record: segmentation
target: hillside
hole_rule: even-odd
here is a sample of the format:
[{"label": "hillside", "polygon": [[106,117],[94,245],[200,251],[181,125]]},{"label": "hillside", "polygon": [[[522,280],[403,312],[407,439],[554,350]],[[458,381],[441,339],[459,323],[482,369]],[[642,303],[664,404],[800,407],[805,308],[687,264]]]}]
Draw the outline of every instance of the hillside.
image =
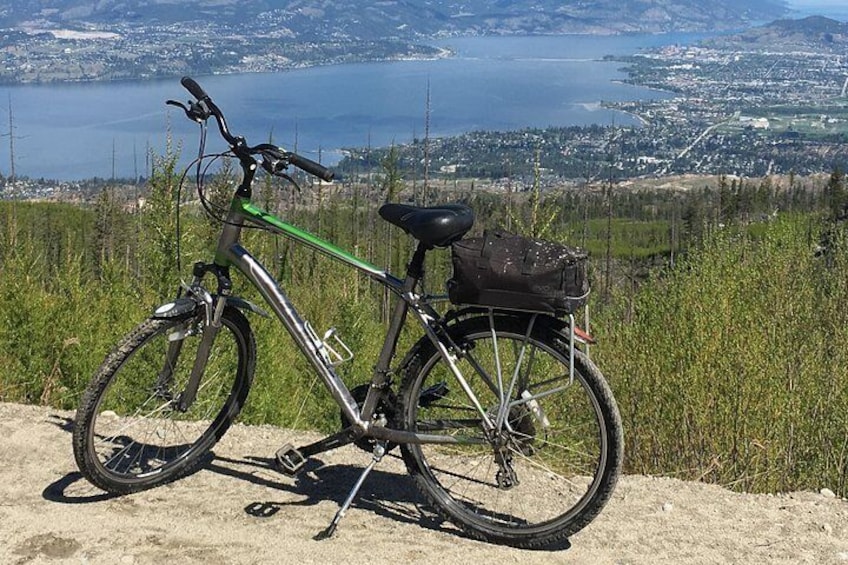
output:
[{"label": "hillside", "polygon": [[785,11],[780,0],[704,0],[639,0],[560,3],[552,0],[486,2],[475,0],[461,3],[444,0],[254,0],[246,2],[215,0],[22,0],[0,8],[0,83],[145,79],[176,76],[257,72],[271,72],[316,65],[443,57],[448,53],[429,44],[433,38],[460,35],[523,35],[534,34],[651,32],[737,28],[753,20],[778,17]]},{"label": "hillside", "polygon": [[831,53],[844,55],[848,47],[848,23],[821,16],[812,16],[800,19],[787,19],[777,20],[765,25],[752,28],[741,33],[716,38],[704,41],[703,45],[714,48],[736,50],[761,50],[789,52],[795,50],[817,53]]},{"label": "hillside", "polygon": [[592,2],[541,0],[486,1],[482,0],[455,1],[449,0],[312,0],[255,0],[247,2],[232,0],[187,0],[182,2],[157,0],[19,0],[0,10],[0,27],[16,27],[25,22],[44,22],[54,26],[110,26],[118,24],[159,25],[176,22],[195,21],[228,25],[253,21],[273,23],[277,31],[298,39],[331,37],[340,38],[374,39],[459,34],[525,34],[529,33],[610,32],[733,29],[752,21],[775,18],[786,12],[781,0],[603,0]]}]

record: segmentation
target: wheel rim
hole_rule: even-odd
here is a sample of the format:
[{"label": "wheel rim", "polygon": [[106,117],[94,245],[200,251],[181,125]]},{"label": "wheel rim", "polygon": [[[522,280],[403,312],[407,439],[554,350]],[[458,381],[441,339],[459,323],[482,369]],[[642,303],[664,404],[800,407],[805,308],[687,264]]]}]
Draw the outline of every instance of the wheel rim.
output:
[{"label": "wheel rim", "polygon": [[[573,383],[569,379],[568,358],[555,348],[516,332],[498,332],[496,339],[489,331],[476,331],[463,338],[472,346],[460,363],[460,368],[492,421],[498,421],[498,389],[514,406],[501,417],[505,422],[497,434],[483,432],[480,422],[482,418],[467,400],[439,356],[434,354],[424,364],[409,396],[421,399],[407,411],[408,425],[423,433],[442,433],[478,444],[409,446],[410,450],[426,478],[425,485],[449,513],[482,529],[504,535],[518,531],[525,535],[563,528],[583,511],[600,488],[606,463],[608,441],[603,413],[596,397],[583,376],[577,370]],[[446,385],[449,391],[442,396],[433,390]],[[522,393],[530,396],[531,402],[519,402]]]},{"label": "wheel rim", "polygon": [[[98,402],[89,431],[89,449],[96,466],[113,480],[128,483],[142,483],[166,472],[175,471],[195,453],[217,439],[221,426],[229,422],[233,395],[240,387],[243,363],[239,339],[230,321],[225,319],[216,339],[194,403],[183,413],[175,408],[176,400],[188,379],[202,333],[202,325],[197,318],[181,322],[164,324],[142,342],[116,369]],[[179,351],[173,363],[166,362],[167,352],[179,343]],[[163,378],[165,366],[171,368],[170,378]]]}]

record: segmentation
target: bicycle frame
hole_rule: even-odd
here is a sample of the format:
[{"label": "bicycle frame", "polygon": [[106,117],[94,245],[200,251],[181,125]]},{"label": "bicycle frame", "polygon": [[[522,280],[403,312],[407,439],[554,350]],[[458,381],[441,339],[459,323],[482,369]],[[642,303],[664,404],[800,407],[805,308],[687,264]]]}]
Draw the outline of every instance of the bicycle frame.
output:
[{"label": "bicycle frame", "polygon": [[[212,262],[195,262],[192,281],[119,342],[94,375],[81,398],[73,428],[74,457],[84,478],[111,494],[127,494],[167,483],[200,469],[242,409],[256,374],[256,338],[244,311],[270,315],[234,293],[230,275],[235,268],[258,290],[341,409],[342,430],[303,446],[285,443],[275,452],[271,467],[291,477],[307,470],[312,456],[352,443],[372,456],[330,523],[315,539],[331,537],[370,473],[389,451],[399,446],[405,466],[419,489],[441,518],[452,522],[474,539],[526,548],[558,547],[593,519],[610,497],[623,461],[621,420],[613,395],[602,374],[575,342],[586,344],[592,339],[576,328],[573,314],[566,320],[542,303],[525,302],[532,309],[510,308],[521,301],[474,299],[443,307],[422,289],[426,252],[458,241],[473,227],[474,212],[462,203],[425,207],[390,204],[379,209],[382,218],[413,235],[417,245],[402,279],[257,207],[251,200],[256,169],[293,181],[286,173],[292,166],[329,183],[335,173],[317,162],[267,142],[253,146],[229,132],[224,115],[195,80],[185,76],[180,82],[196,99],[185,103],[169,100],[202,128],[195,179],[203,209],[222,226]],[[299,243],[369,277],[395,296],[387,331],[369,383],[348,388],[336,368],[354,355],[331,328],[322,336],[303,318],[269,270],[240,243],[244,228],[260,228]],[[237,157],[243,174],[224,214],[203,195],[204,161],[229,155]],[[425,333],[401,359],[397,356],[398,341],[410,311]],[[214,118],[229,152],[204,154],[208,119]],[[216,278],[217,290],[204,282],[208,274]],[[564,306],[569,314],[576,302]]]},{"label": "bicycle frame", "polygon": [[[413,292],[420,277],[426,248],[420,244],[413,257],[405,279],[400,279],[377,267],[308,232],[302,230],[255,206],[250,199],[249,182],[253,179],[246,178],[233,200],[215,252],[215,264],[220,267],[234,266],[255,286],[306,356],[352,426],[355,437],[365,436],[396,443],[456,443],[462,441],[449,436],[413,433],[371,424],[380,394],[387,384],[391,360],[394,356],[399,335],[409,309],[413,312],[441,354],[489,429],[494,429],[494,423],[478,400],[457,367],[456,357],[438,335],[435,326],[439,316],[426,300]],[[360,271],[386,287],[398,297],[382,349],[361,411],[347,386],[335,371],[330,361],[322,351],[322,340],[300,315],[278,283],[263,265],[240,244],[240,233],[246,221],[303,244]]]}]

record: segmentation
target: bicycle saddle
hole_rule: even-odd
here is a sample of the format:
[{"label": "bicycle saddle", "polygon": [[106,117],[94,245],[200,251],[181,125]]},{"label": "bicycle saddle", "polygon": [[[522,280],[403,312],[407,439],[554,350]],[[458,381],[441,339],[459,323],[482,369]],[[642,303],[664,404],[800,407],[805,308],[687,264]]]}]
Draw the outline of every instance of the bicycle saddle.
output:
[{"label": "bicycle saddle", "polygon": [[383,205],[379,210],[380,216],[387,221],[399,227],[418,240],[431,247],[446,247],[466,234],[474,223],[474,211],[469,207],[462,204],[449,204],[432,207],[418,207],[401,204],[389,203]]}]

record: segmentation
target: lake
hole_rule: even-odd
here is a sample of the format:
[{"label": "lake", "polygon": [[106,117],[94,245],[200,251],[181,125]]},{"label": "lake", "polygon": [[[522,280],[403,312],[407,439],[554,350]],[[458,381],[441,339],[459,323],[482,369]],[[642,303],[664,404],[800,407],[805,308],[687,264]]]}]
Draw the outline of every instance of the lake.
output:
[{"label": "lake", "polygon": [[[530,127],[635,123],[631,116],[600,107],[600,102],[666,97],[664,93],[623,84],[619,64],[600,61],[604,55],[632,54],[644,47],[676,43],[688,43],[703,37],[693,34],[621,36],[563,36],[450,39],[437,43],[454,51],[455,57],[431,61],[403,61],[318,67],[277,73],[195,77],[223,110],[234,133],[244,135],[252,145],[272,138],[278,144],[329,164],[337,163],[343,147],[403,143],[424,135],[428,84],[430,95],[430,133],[433,138],[477,130],[509,130]],[[197,127],[164,102],[169,98],[185,101],[189,96],[176,78],[166,80],[0,87],[0,132],[8,134],[10,105],[13,119],[15,174],[65,180],[100,177],[145,175],[148,150],[163,153],[168,129],[187,162],[197,152]],[[10,167],[8,135],[0,139],[0,172],[8,176]],[[210,130],[208,150],[224,148],[215,131]]]}]

